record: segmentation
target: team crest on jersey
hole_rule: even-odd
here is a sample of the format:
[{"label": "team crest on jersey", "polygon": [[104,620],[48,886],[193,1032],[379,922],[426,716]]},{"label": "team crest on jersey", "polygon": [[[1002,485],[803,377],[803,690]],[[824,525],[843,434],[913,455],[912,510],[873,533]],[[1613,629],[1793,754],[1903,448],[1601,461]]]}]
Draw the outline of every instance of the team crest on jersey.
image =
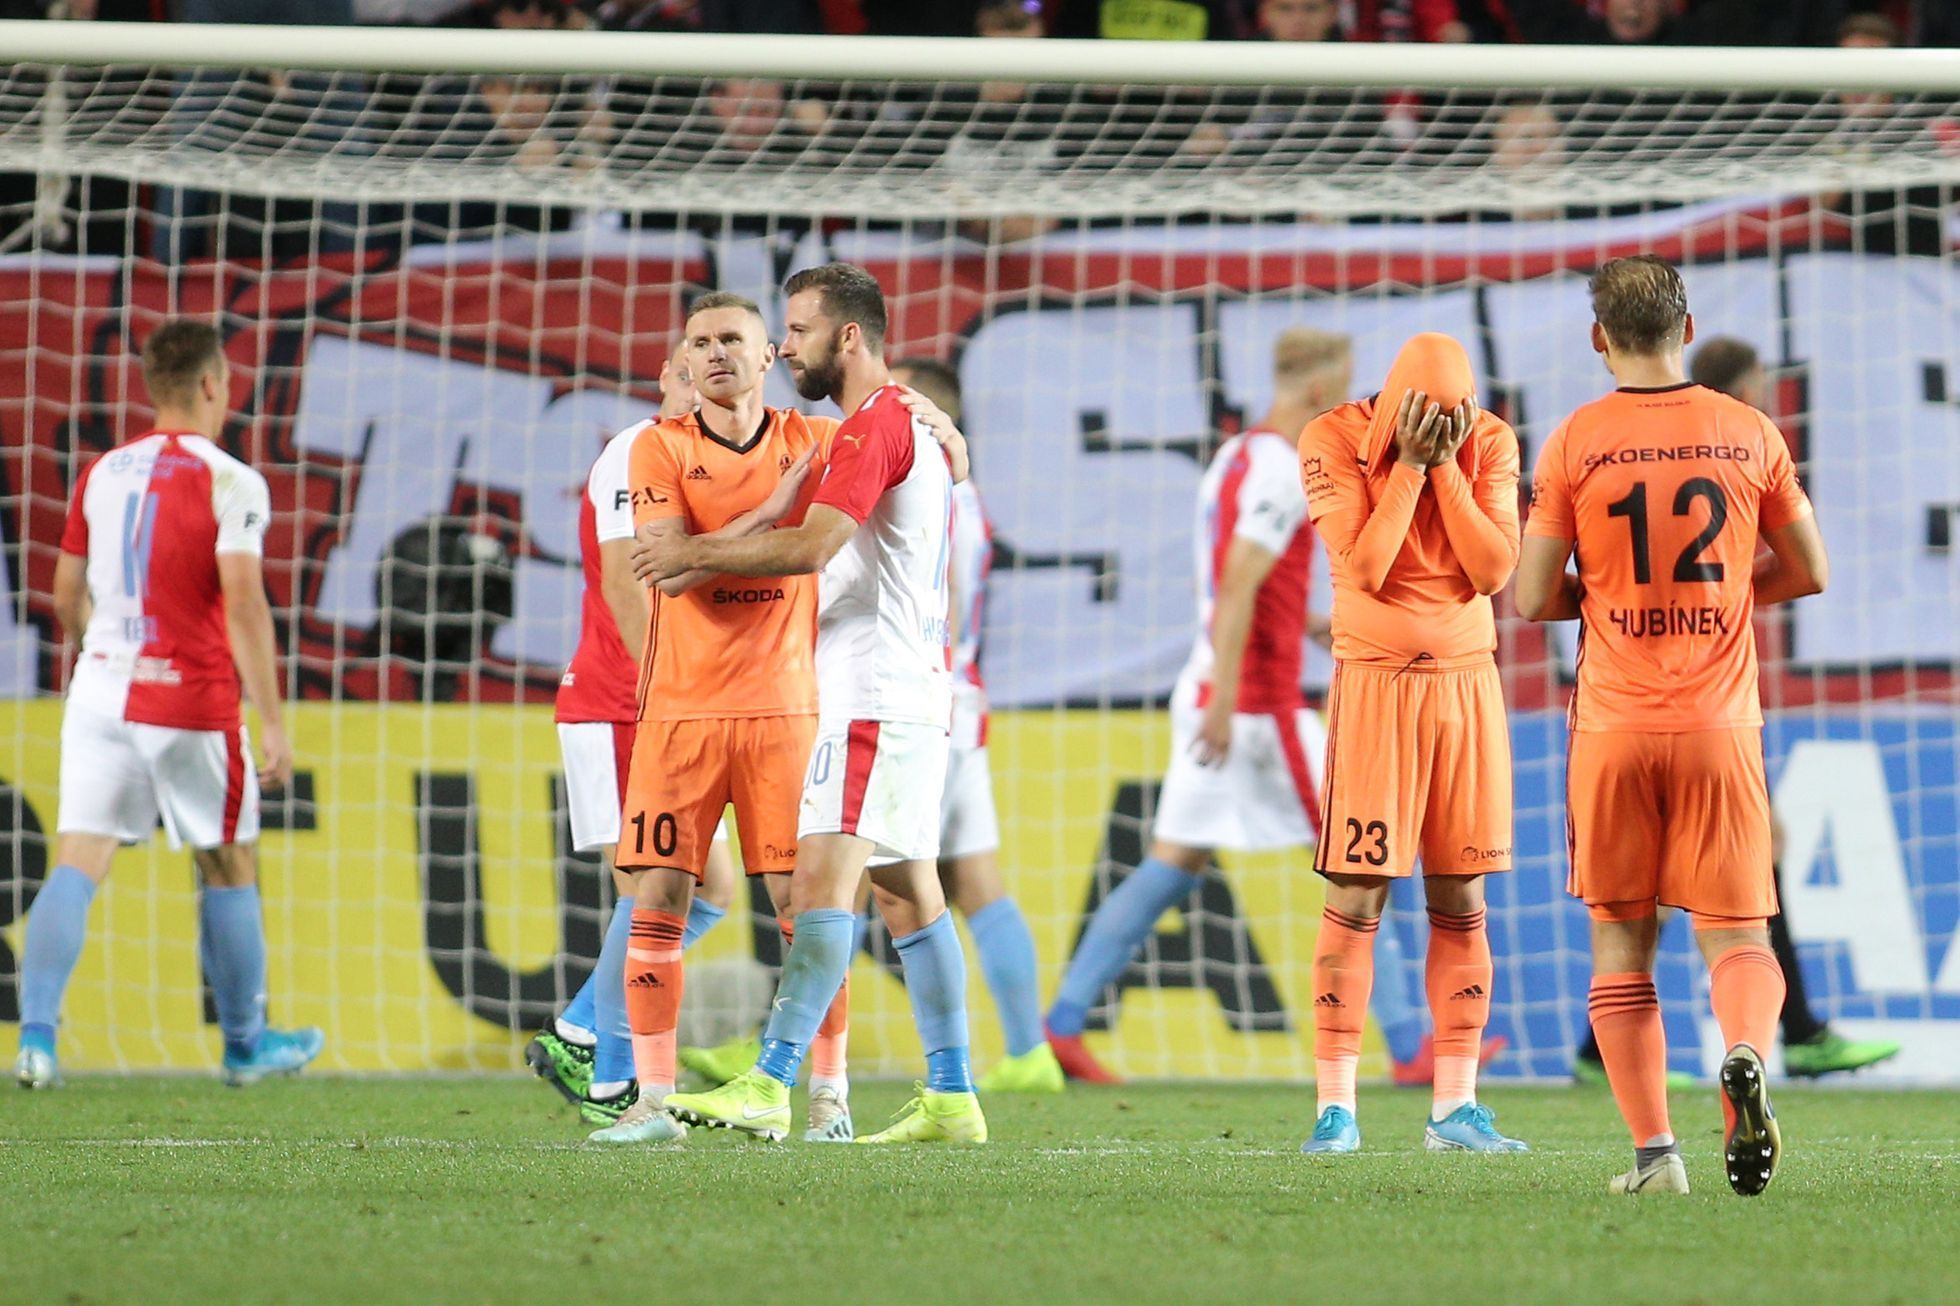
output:
[{"label": "team crest on jersey", "polygon": [[693,481],[708,481],[713,479],[711,475],[703,465],[697,464],[687,474],[687,479]]},{"label": "team crest on jersey", "polygon": [[783,454],[779,459],[778,467],[780,472],[787,472],[792,464],[792,459],[788,454]]}]

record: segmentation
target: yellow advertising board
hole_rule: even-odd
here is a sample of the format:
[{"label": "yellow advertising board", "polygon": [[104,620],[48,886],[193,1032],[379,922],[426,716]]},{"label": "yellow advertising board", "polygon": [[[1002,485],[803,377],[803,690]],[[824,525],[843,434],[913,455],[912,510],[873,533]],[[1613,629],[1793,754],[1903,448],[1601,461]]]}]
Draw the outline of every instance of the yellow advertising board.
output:
[{"label": "yellow advertising board", "polygon": [[[350,1071],[505,1070],[517,1065],[526,1030],[579,982],[600,933],[600,874],[564,851],[557,736],[547,707],[297,704],[290,716],[303,779],[292,802],[268,804],[262,859],[273,1019],[282,1024],[320,1024],[330,1033],[323,1068]],[[1112,1033],[1091,1036],[1126,1075],[1303,1078],[1311,1072],[1310,961],[1323,895],[1303,853],[1226,859],[1226,874],[1208,885],[1199,910],[1167,917],[1145,985],[1125,988]],[[1043,996],[1051,994],[1095,895],[1095,869],[1109,852],[1131,861],[1148,837],[1141,818],[1169,746],[1161,712],[1041,712],[999,714],[990,741],[1003,831],[1002,868],[1036,935]],[[89,941],[66,998],[63,1062],[73,1069],[187,1069],[215,1067],[219,1040],[205,1018],[197,956],[195,883],[190,858],[158,838],[123,854],[91,913]],[[0,757],[0,879],[0,1017],[14,1018],[12,984],[22,936],[18,905],[54,860],[60,703],[34,700],[0,705],[14,745]],[[853,972],[852,1066],[862,1074],[914,1072],[919,1055],[902,986],[864,954]],[[749,927],[735,914],[691,953],[695,1000],[716,1001],[714,976],[739,969],[769,926]],[[984,1066],[1000,1052],[998,1025],[969,942],[975,1059]]]}]

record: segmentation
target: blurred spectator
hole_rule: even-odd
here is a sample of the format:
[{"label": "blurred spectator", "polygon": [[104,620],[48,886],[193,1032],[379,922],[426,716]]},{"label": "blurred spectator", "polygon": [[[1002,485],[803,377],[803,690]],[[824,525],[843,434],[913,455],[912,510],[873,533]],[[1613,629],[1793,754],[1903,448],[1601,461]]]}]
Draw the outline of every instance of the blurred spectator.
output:
[{"label": "blurred spectator", "polygon": [[[1951,187],[1920,186],[1911,188],[1829,193],[1819,199],[1823,209],[1850,224],[1852,247],[1859,251],[1940,255],[1946,248],[1944,221],[1952,202]],[[1899,148],[1901,131],[1918,132],[1941,129],[1938,121],[1917,112],[1917,106],[1896,106],[1892,95],[1872,92],[1842,92],[1835,98],[1841,115],[1831,148],[1845,159],[1879,156]],[[1850,49],[1890,48],[1899,44],[1900,30],[1888,17],[1874,13],[1858,13],[1845,18],[1837,31],[1837,46]]]},{"label": "blurred spectator", "polygon": [[1877,12],[1891,19],[1900,34],[1900,44],[1929,47],[1960,47],[1960,5],[1951,0],[1854,0],[1853,10]]},{"label": "blurred spectator", "polygon": [[[1549,104],[1535,98],[1511,100],[1500,107],[1493,123],[1486,167],[1507,184],[1551,196],[1559,193],[1551,178],[1569,156],[1565,127],[1557,111]],[[1566,211],[1555,202],[1541,206],[1523,207],[1481,216],[1522,220],[1545,220],[1558,218]]]},{"label": "blurred spectator", "polygon": [[355,22],[362,25],[428,25],[443,22],[470,8],[474,0],[354,0],[353,9]]},{"label": "blurred spectator", "polygon": [[700,29],[711,32],[762,34],[792,34],[821,33],[826,30],[821,6],[814,0],[697,0]]},{"label": "blurred spectator", "polygon": [[1340,24],[1340,5],[1338,0],[1261,0],[1256,13],[1257,34],[1271,41],[1296,42],[1338,41],[1345,37]]},{"label": "blurred spectator", "polygon": [[1056,36],[1078,38],[1185,40],[1236,40],[1251,28],[1245,13],[1251,6],[1234,0],[1052,0],[1043,7],[1048,29]]},{"label": "blurred spectator", "polygon": [[1455,0],[1350,0],[1352,13],[1347,32],[1348,39],[1373,42],[1438,42],[1457,43],[1470,41],[1472,33],[1461,17]]},{"label": "blurred spectator", "polygon": [[[998,189],[1003,177],[1017,173],[1031,175],[1054,169],[1061,161],[1062,125],[1070,103],[1067,92],[996,80],[973,87],[945,87],[927,112],[959,123],[946,142],[940,165],[954,180],[956,187],[978,195],[983,188]],[[1017,0],[989,0],[978,7],[973,34],[996,41],[1038,39],[1046,34],[1039,11]],[[987,242],[1014,242],[1052,231],[1059,223],[1049,216],[1012,217],[962,220],[956,225],[963,236]]]}]

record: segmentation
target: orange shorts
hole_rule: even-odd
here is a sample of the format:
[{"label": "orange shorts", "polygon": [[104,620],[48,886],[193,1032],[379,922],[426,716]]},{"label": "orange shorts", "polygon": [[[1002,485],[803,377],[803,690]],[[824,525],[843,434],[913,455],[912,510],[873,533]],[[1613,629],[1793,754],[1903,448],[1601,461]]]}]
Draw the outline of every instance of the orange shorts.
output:
[{"label": "orange shorts", "polygon": [[1777,914],[1772,865],[1772,824],[1759,726],[1682,733],[1580,732],[1571,736],[1567,776],[1568,838],[1571,869],[1568,891],[1589,904],[1656,902],[1714,918],[1764,918]]},{"label": "orange shorts", "polygon": [[1487,656],[1464,663],[1417,662],[1401,668],[1377,664],[1339,663],[1329,695],[1322,834],[1314,865],[1320,873],[1399,877],[1411,875],[1419,854],[1426,875],[1473,875],[1512,869],[1512,782],[1510,742],[1498,670]]},{"label": "orange shorts", "polygon": [[816,730],[815,715],[641,722],[637,729],[626,786],[616,864],[623,869],[674,868],[701,877],[715,830],[730,802],[734,805],[744,864],[748,874],[787,873],[794,868],[801,792]]}]

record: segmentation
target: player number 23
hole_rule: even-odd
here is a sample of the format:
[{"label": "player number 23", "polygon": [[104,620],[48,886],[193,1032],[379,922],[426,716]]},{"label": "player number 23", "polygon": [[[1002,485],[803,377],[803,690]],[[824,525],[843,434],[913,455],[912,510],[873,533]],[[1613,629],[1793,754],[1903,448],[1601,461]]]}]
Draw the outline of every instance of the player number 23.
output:
[{"label": "player number 23", "polygon": [[[1350,863],[1383,866],[1389,857],[1386,844],[1387,828],[1384,822],[1379,820],[1369,821],[1364,825],[1360,820],[1351,817],[1346,820],[1348,839],[1344,860]],[[1364,844],[1363,840],[1371,840],[1372,844]]]}]

